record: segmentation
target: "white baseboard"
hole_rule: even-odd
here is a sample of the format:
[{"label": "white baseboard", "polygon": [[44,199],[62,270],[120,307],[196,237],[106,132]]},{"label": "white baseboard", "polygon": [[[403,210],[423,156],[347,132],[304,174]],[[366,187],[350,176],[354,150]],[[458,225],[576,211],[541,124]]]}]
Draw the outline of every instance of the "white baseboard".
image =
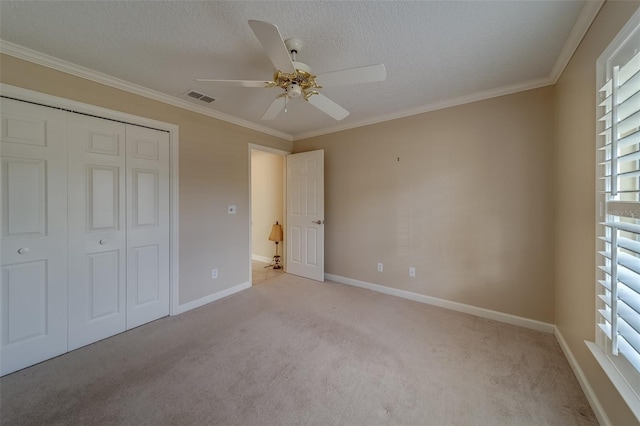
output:
[{"label": "white baseboard", "polygon": [[367,289],[386,294],[448,309],[473,315],[497,321],[527,328],[550,333],[554,333],[554,325],[539,321],[500,312],[433,297],[407,291],[353,279],[331,274],[325,274],[325,279],[340,283]]},{"label": "white baseboard", "polygon": [[273,257],[261,256],[262,255],[252,254],[252,260],[254,260],[266,263],[271,263],[273,259]]},{"label": "white baseboard", "polygon": [[558,328],[554,325],[554,334],[557,340],[577,379],[600,425],[607,426],[611,425],[610,421],[587,379],[584,373],[580,367],[576,359],[563,336]]},{"label": "white baseboard", "polygon": [[199,307],[212,302],[223,298],[251,287],[251,282],[246,282],[234,286],[229,288],[195,300],[181,305],[178,305],[173,315],[180,314]]}]

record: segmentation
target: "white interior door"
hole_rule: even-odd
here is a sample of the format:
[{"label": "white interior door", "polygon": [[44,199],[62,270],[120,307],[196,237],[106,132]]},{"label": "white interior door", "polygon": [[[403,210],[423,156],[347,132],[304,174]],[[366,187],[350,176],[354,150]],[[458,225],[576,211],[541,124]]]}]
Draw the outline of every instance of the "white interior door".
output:
[{"label": "white interior door", "polygon": [[324,281],[324,150],[287,155],[287,231],[285,237],[287,241],[287,272],[319,281]]},{"label": "white interior door", "polygon": [[126,131],[127,158],[126,162],[127,174],[127,316],[126,325],[129,329],[168,315],[170,306],[169,257],[169,240],[170,236],[169,199],[170,176],[169,161],[169,133],[127,124]]},{"label": "white interior door", "polygon": [[4,375],[63,353],[67,351],[67,236],[66,119],[63,111],[5,99],[0,101],[1,119],[1,151],[0,182],[2,206],[0,215],[1,229],[1,255],[0,375]]},{"label": "white interior door", "polygon": [[125,264],[126,260],[125,179],[125,124],[77,114],[69,114],[69,147],[68,151],[69,219],[69,351],[118,333],[125,330],[126,318],[125,298],[126,294]]}]

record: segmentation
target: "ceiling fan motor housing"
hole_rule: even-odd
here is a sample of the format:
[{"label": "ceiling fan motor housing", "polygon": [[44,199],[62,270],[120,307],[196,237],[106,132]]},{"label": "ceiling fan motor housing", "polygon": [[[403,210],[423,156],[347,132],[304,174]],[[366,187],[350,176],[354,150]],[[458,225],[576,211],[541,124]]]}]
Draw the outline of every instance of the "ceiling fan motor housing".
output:
[{"label": "ceiling fan motor housing", "polygon": [[280,71],[276,71],[273,78],[274,80],[273,86],[279,87],[285,90],[285,95],[290,98],[296,98],[302,96],[307,100],[311,96],[318,93],[314,89],[322,87],[315,82],[315,75],[311,74],[311,68],[307,65],[301,62],[293,61],[294,66],[296,70],[295,74],[284,73]]}]

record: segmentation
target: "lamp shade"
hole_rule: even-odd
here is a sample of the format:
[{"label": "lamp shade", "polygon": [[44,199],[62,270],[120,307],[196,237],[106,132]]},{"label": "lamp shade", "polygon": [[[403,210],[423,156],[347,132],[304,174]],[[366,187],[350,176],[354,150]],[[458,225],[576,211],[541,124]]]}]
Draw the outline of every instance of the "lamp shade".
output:
[{"label": "lamp shade", "polygon": [[272,227],[272,228],[271,232],[269,236],[269,240],[277,242],[283,241],[283,232],[282,227],[277,221]]}]

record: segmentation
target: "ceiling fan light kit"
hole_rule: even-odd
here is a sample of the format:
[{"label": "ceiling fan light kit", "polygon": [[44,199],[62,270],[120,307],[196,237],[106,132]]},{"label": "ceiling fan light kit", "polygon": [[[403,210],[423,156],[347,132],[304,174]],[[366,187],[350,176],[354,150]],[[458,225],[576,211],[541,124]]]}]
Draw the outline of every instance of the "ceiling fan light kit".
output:
[{"label": "ceiling fan light kit", "polygon": [[226,80],[196,79],[197,82],[209,83],[221,86],[270,88],[278,87],[284,90],[272,103],[260,119],[265,120],[275,119],[282,109],[286,112],[287,100],[301,97],[315,107],[335,119],[341,120],[348,116],[349,112],[316,90],[325,87],[371,82],[385,81],[386,77],[386,70],[383,64],[379,64],[336,71],[318,75],[312,74],[311,68],[306,64],[296,61],[296,57],[303,47],[302,40],[295,38],[283,39],[277,27],[269,22],[250,20],[249,24],[276,69],[272,81]]},{"label": "ceiling fan light kit", "polygon": [[302,90],[300,86],[297,82],[291,82],[287,87],[286,92],[288,97],[291,98],[296,98],[300,96],[302,92]]}]

